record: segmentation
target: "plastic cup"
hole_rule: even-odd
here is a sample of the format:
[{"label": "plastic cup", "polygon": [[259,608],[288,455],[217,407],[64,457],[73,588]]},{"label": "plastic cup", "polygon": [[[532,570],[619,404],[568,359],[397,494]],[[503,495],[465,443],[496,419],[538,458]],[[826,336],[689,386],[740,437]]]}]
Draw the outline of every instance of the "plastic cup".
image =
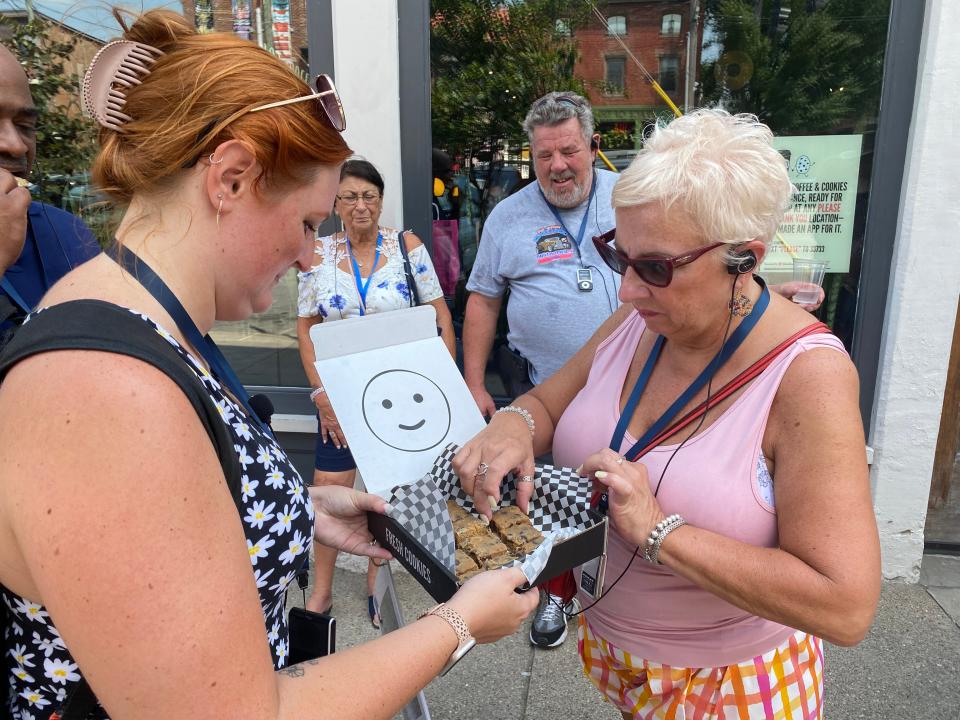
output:
[{"label": "plastic cup", "polygon": [[820,260],[793,258],[793,280],[802,284],[801,288],[792,298],[793,302],[800,304],[814,304],[819,300],[820,292],[828,262]]}]

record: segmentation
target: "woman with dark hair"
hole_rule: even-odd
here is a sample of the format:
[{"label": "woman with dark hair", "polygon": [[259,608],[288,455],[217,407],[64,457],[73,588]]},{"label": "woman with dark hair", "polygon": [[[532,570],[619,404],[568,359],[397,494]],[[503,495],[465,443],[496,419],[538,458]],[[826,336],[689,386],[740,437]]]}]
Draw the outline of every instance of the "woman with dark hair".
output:
[{"label": "woman with dark hair", "polygon": [[[309,332],[317,323],[398,310],[418,304],[430,304],[435,308],[441,336],[453,357],[456,353],[452,319],[427,249],[412,232],[383,227],[379,223],[383,206],[384,182],[374,164],[362,159],[350,159],[342,166],[335,208],[343,223],[343,231],[317,240],[312,266],[300,274],[297,333],[302,363],[312,387],[311,397],[318,410],[319,433],[316,445],[314,484],[353,487],[356,467],[346,441],[314,365],[316,358]],[[307,604],[308,609],[318,612],[328,611],[332,604],[332,582],[337,549],[317,545],[314,590]],[[368,613],[374,627],[379,628],[379,615],[374,596],[376,566],[372,560],[367,567]]]},{"label": "woman with dark hair", "polygon": [[491,642],[516,630],[537,599],[514,591],[525,579],[518,568],[482,573],[421,619],[363,646],[291,666],[286,590],[306,562],[311,540],[379,559],[390,555],[371,543],[366,512],[385,512],[383,499],[342,487],[307,488],[208,334],[216,320],[237,320],[268,309],[276,283],[293,267],[310,267],[317,227],[330,214],[342,163],[351,152],[339,133],[346,125],[335,87],[322,75],[313,90],[270,53],[230,34],[200,34],[178,14],[151,10],[97,54],[84,81],[84,104],[101,126],[93,179],[125,210],[113,245],[57,282],[0,356],[0,622],[11,651],[0,653],[0,714],[14,718],[93,717],[100,719],[239,718],[250,720],[390,718],[472,641]]}]

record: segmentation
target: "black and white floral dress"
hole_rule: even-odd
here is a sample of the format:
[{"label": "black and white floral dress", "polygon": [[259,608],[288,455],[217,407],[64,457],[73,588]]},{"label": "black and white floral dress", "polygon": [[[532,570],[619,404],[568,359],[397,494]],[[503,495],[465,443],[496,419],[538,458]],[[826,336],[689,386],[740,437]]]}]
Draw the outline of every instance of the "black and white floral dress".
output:
[{"label": "black and white floral dress", "polygon": [[[135,312],[171,344],[201,380],[229,430],[242,470],[242,495],[239,504],[253,576],[259,593],[267,637],[276,670],[284,667],[289,650],[289,638],[285,610],[287,589],[307,561],[312,538],[314,511],[301,477],[276,441],[247,416],[246,411],[226,394],[217,380],[167,332],[146,316]],[[0,683],[0,698],[8,691],[9,712],[14,720],[45,720],[63,701],[81,677],[80,670],[70,654],[45,607],[24,599],[0,585],[0,596],[9,609],[7,625],[4,630],[10,651],[0,667],[9,680],[9,689]]]}]

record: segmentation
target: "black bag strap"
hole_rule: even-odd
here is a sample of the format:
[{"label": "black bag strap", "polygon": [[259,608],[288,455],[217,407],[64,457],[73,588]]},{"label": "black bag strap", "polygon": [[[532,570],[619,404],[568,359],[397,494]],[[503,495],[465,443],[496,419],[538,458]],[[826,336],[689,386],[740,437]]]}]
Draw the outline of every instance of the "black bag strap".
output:
[{"label": "black bag strap", "polygon": [[402,256],[406,282],[411,294],[411,306],[417,306],[421,305],[418,289],[413,275],[408,251],[405,242],[405,231],[400,231],[398,235],[398,242]]},{"label": "black bag strap", "polygon": [[53,306],[34,316],[30,322],[19,328],[0,355],[0,383],[13,365],[33,355],[56,350],[93,350],[121,354],[139,359],[157,368],[177,384],[195,409],[216,451],[232,496],[238,503],[241,496],[241,471],[232,440],[219,412],[201,381],[173,347],[137,315],[122,307],[98,300],[77,300]]},{"label": "black bag strap", "polygon": [[[232,439],[217,409],[200,380],[174,348],[147,323],[129,310],[113,304],[95,300],[77,300],[53,306],[34,316],[28,323],[17,329],[12,339],[0,352],[0,383],[15,364],[34,355],[55,350],[93,350],[121,354],[136,358],[157,368],[178,385],[194,408],[215,449],[234,502],[239,505],[241,494],[241,470]],[[83,720],[96,706],[96,698],[85,678],[81,678],[56,715],[60,720]],[[0,603],[2,610],[6,613],[5,604]]]}]

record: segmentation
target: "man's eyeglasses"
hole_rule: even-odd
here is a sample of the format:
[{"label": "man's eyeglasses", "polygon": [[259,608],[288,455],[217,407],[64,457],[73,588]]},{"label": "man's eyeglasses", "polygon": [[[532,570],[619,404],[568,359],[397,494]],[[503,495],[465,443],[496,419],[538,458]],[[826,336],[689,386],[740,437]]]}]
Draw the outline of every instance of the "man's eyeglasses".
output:
[{"label": "man's eyeglasses", "polygon": [[671,285],[674,269],[693,262],[711,250],[726,244],[722,242],[716,242],[673,257],[665,257],[654,255],[647,255],[632,259],[611,244],[615,238],[616,230],[615,228],[602,235],[592,239],[601,258],[611,270],[623,276],[629,267],[647,284],[662,288]]},{"label": "man's eyeglasses", "polygon": [[271,103],[253,108],[247,112],[257,112],[309,100],[317,99],[328,120],[333,128],[339,132],[344,132],[346,124],[343,106],[336,88],[331,78],[325,74],[319,74],[315,81],[316,93]]},{"label": "man's eyeglasses", "polygon": [[362,200],[367,207],[377,202],[380,198],[379,194],[370,192],[366,192],[362,194],[351,194],[339,195],[337,196],[338,200],[346,206],[353,206]]}]

